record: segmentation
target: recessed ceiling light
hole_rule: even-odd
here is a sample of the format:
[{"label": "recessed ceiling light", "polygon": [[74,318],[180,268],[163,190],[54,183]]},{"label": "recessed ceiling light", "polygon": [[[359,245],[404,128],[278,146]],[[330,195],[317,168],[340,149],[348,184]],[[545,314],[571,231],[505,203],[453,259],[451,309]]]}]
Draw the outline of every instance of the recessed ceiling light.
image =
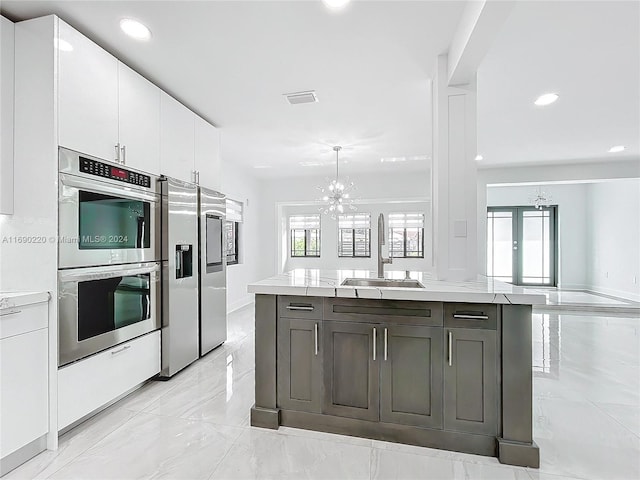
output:
[{"label": "recessed ceiling light", "polygon": [[67,41],[63,39],[59,39],[58,38],[54,39],[54,45],[58,50],[68,52],[73,51],[73,46]]},{"label": "recessed ceiling light", "polygon": [[546,106],[551,104],[555,102],[559,97],[559,95],[555,93],[548,93],[540,96],[534,101],[535,105],[542,106]]},{"label": "recessed ceiling light", "polygon": [[333,10],[340,10],[344,8],[350,1],[351,0],[323,0],[323,3],[329,8]]},{"label": "recessed ceiling light", "polygon": [[616,153],[624,151],[626,147],[622,145],[616,145],[618,146],[614,146],[609,149],[609,153]]},{"label": "recessed ceiling light", "polygon": [[476,161],[480,161],[483,160],[483,156],[479,154],[477,155],[476,155],[475,159]]},{"label": "recessed ceiling light", "polygon": [[141,23],[135,20],[125,18],[120,21],[120,26],[124,33],[135,39],[140,40],[149,40],[151,36],[151,33],[148,27]]}]

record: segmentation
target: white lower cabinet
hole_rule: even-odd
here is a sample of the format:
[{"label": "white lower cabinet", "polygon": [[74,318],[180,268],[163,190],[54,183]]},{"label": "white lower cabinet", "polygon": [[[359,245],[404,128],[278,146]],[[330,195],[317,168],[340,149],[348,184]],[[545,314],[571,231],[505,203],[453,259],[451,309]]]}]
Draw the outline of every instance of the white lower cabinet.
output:
[{"label": "white lower cabinet", "polygon": [[136,386],[160,372],[160,331],[156,331],[62,368],[58,372],[58,429],[61,430],[107,404]]},{"label": "white lower cabinet", "polygon": [[[48,307],[47,302],[0,311],[0,458],[4,458],[48,433],[48,320]],[[0,475],[6,473],[3,460]]]}]

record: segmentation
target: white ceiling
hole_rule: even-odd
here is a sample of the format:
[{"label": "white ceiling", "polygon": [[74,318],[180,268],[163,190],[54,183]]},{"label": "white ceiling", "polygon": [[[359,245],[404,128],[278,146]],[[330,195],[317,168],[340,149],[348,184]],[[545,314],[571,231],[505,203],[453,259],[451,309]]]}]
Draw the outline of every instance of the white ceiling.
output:
[{"label": "white ceiling", "polygon": [[[340,157],[348,162],[342,169],[348,173],[426,170],[431,152],[431,77],[436,55],[447,51],[465,2],[448,1],[356,1],[339,14],[327,10],[320,0],[270,1],[56,1],[2,0],[1,11],[15,21],[55,13],[212,122],[223,128],[223,160],[249,167],[271,167],[252,170],[258,176],[311,175],[322,177],[334,171],[334,143],[346,146]],[[478,71],[478,152],[485,156],[479,167],[610,158],[638,158],[640,123],[640,34],[638,1],[518,1]],[[118,22],[123,17],[137,18],[149,26],[154,35],[148,43],[135,42],[119,31]],[[315,104],[288,106],[281,94],[315,88],[321,102]],[[537,95],[551,91],[561,94],[559,101],[545,109],[532,105]],[[381,157],[417,157],[423,159],[381,164]],[[629,148],[621,154],[607,154],[608,148],[621,143]]]},{"label": "white ceiling", "polygon": [[[2,1],[2,11],[14,20],[55,13],[215,124],[223,128],[223,160],[250,166],[272,167],[254,170],[257,175],[272,176],[311,174],[323,176],[333,171],[335,160],[331,145],[342,144],[346,172],[426,169],[431,153],[430,77],[437,55],[447,51],[465,2],[357,1],[338,14],[327,9],[320,0],[275,2],[163,1]],[[150,28],[154,37],[147,43],[136,42],[123,35],[117,24],[122,17],[138,18]],[[291,106],[282,98],[283,93],[315,89],[320,103]],[[387,164],[380,161],[384,157],[417,157],[424,159]],[[327,165],[303,167],[300,162]]]},{"label": "white ceiling", "polygon": [[[478,72],[478,151],[484,158],[480,166],[486,166],[613,159],[640,158],[640,2],[590,1],[560,1],[546,2],[516,2],[509,18],[495,39]],[[560,95],[558,102],[546,107],[537,107],[532,103],[539,95],[552,91]],[[614,145],[624,145],[628,148],[623,153],[611,154],[607,151]]]}]

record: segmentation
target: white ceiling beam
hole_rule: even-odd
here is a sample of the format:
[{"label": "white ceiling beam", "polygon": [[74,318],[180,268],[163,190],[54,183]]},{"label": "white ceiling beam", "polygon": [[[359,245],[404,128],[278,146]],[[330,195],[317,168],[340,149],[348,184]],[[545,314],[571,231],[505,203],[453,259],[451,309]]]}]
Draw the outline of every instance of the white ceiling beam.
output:
[{"label": "white ceiling beam", "polygon": [[465,7],[459,24],[450,46],[448,57],[448,85],[460,85],[469,83],[473,77],[503,23],[508,17],[515,2],[498,0],[470,0]]}]

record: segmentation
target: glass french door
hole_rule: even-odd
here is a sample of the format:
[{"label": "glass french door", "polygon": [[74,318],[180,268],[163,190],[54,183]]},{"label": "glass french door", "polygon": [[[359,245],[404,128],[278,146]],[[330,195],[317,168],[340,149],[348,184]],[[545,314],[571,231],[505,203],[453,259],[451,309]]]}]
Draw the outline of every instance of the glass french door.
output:
[{"label": "glass french door", "polygon": [[487,213],[487,276],[516,285],[531,286],[557,286],[557,240],[556,229],[557,207],[553,206],[538,208],[525,206],[523,207],[489,207]]}]

